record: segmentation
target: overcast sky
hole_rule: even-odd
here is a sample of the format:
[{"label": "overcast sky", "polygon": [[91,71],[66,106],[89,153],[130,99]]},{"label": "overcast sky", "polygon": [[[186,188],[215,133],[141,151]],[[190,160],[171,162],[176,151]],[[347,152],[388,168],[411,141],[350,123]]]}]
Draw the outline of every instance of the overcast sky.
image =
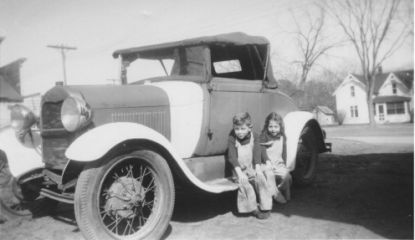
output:
[{"label": "overcast sky", "polygon": [[[281,71],[289,67],[298,56],[291,32],[295,30],[291,12],[297,15],[301,23],[304,10],[312,7],[312,1],[302,0],[214,0],[204,1],[178,0],[174,1],[114,0],[93,0],[87,1],[69,0],[0,0],[0,36],[4,36],[5,40],[0,46],[0,66],[22,57],[27,59],[21,70],[22,94],[25,95],[38,92],[42,93],[54,85],[55,81],[63,81],[61,55],[57,50],[45,47],[50,44],[63,44],[77,48],[77,50],[67,52],[67,75],[69,84],[110,84],[112,79],[118,78],[119,65],[112,57],[112,52],[117,49],[184,39],[194,37],[239,31],[254,35],[266,36],[271,42],[274,59]],[[323,58],[318,65],[335,70],[344,66],[357,65],[357,59],[354,52],[348,46],[331,51],[328,57]],[[413,37],[391,58],[386,61],[383,66],[385,70],[413,68]],[[339,32],[332,30],[328,35],[339,36]]]}]

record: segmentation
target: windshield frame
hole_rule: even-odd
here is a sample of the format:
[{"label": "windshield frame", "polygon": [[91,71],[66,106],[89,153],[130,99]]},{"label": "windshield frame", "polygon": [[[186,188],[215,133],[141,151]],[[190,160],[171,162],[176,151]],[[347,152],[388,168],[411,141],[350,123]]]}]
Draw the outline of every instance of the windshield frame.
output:
[{"label": "windshield frame", "polygon": [[[120,77],[122,85],[140,82],[146,80],[169,79],[179,79],[195,81],[200,82],[207,82],[209,77],[210,67],[210,53],[208,45],[192,45],[190,46],[179,46],[162,49],[158,49],[150,51],[135,52],[126,54],[120,54],[121,67],[120,72]],[[200,71],[201,75],[181,75],[179,74],[175,75],[171,75],[171,71],[169,74],[163,63],[162,62],[168,54],[174,51],[182,51],[187,48],[191,48],[194,47],[202,47],[201,54],[202,52],[201,60],[200,64],[202,64]],[[145,78],[138,80],[128,79],[127,74],[129,65],[138,59],[142,59],[155,60],[160,63],[160,68],[168,74],[155,77]]]}]

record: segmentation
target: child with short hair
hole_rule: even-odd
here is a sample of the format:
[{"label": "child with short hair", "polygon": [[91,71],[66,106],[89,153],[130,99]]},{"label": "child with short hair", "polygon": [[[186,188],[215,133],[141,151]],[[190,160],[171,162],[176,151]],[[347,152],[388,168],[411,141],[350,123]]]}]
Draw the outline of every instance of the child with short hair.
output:
[{"label": "child with short hair", "polygon": [[[250,115],[246,112],[237,114],[233,118],[233,129],[229,135],[228,144],[228,160],[232,165],[237,176],[237,180],[239,184],[237,203],[238,211],[240,213],[251,213],[259,219],[264,219],[269,217],[272,206],[272,197],[267,187],[267,183],[261,165],[261,148],[260,148],[258,135],[252,132],[252,124]],[[258,210],[257,195],[259,199],[259,208]]]},{"label": "child with short hair", "polygon": [[263,167],[269,190],[272,194],[274,200],[280,203],[286,203],[291,197],[290,189],[292,182],[292,178],[289,170],[286,166],[286,140],[284,124],[282,117],[278,114],[272,111],[266,118],[265,123],[260,138],[260,145],[266,148],[265,164],[261,166]]}]

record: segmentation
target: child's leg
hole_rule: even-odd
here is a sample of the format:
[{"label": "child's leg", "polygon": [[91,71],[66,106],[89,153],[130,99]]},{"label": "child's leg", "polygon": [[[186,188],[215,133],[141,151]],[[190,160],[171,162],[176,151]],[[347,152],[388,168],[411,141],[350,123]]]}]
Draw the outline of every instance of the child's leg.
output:
[{"label": "child's leg", "polygon": [[254,211],[257,210],[257,202],[254,188],[253,187],[250,183],[242,184],[240,182],[239,186],[237,198],[237,202],[238,212],[241,213],[249,213]]},{"label": "child's leg", "polygon": [[268,190],[271,194],[272,196],[276,196],[278,191],[278,188],[277,188],[275,176],[271,168],[263,164],[264,165],[261,165],[263,171],[266,179]]},{"label": "child's leg", "polygon": [[291,197],[290,190],[292,182],[292,178],[290,173],[288,169],[284,166],[280,165],[274,169],[274,173],[277,178],[279,181],[279,183],[277,187],[282,191],[286,199],[286,200],[290,200]]},{"label": "child's leg", "polygon": [[[259,197],[259,204],[260,210],[264,211],[268,211],[272,209],[272,198],[273,192],[270,191],[268,182],[264,174],[257,174],[255,180],[256,189]],[[274,184],[275,186],[275,179],[276,178],[272,177]]]}]

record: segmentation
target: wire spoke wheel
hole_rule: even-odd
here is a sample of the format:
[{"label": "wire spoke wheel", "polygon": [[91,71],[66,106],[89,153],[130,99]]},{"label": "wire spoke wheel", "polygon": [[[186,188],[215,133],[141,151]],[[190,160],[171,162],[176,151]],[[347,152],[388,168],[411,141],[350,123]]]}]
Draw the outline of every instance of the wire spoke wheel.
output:
[{"label": "wire spoke wheel", "polygon": [[75,214],[80,228],[86,239],[100,239],[104,238],[123,239],[160,238],[166,229],[172,214],[174,203],[174,188],[172,175],[166,161],[153,151],[142,150],[114,158],[105,164],[88,168],[82,172],[79,178],[75,193]]},{"label": "wire spoke wheel", "polygon": [[149,220],[157,203],[157,198],[160,193],[158,190],[160,184],[153,169],[141,161],[134,159],[125,159],[110,170],[104,179],[99,198],[99,204],[101,219],[104,226],[113,234],[124,236],[133,234],[139,231]]}]

